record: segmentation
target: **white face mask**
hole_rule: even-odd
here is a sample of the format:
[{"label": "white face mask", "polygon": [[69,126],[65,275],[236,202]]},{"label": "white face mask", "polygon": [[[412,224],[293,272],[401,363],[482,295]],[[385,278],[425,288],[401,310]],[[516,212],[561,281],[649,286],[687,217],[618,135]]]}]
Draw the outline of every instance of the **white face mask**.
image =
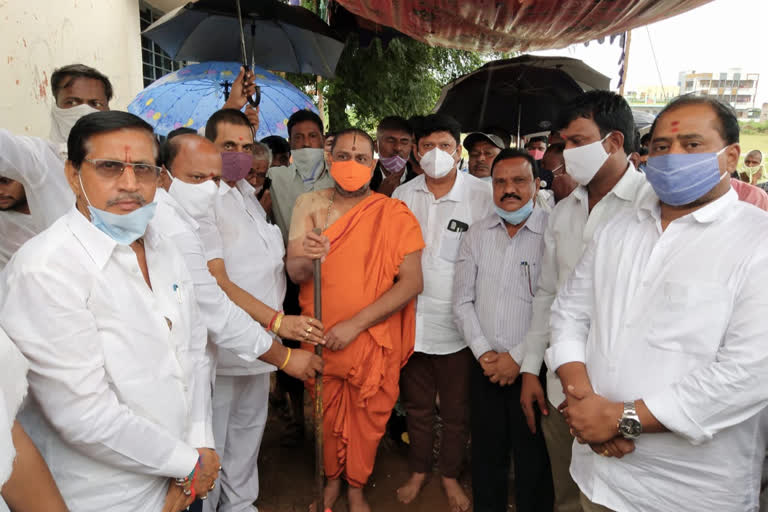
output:
[{"label": "white face mask", "polygon": [[217,192],[217,185],[211,180],[198,184],[193,184],[184,182],[174,177],[168,192],[192,218],[198,220],[208,215],[212,209]]},{"label": "white face mask", "polygon": [[293,162],[301,175],[306,178],[318,177],[320,164],[321,166],[324,161],[325,153],[323,148],[301,148],[303,149],[292,150],[291,154],[293,158]]},{"label": "white face mask", "polygon": [[420,164],[426,175],[434,179],[439,179],[448,175],[456,164],[453,157],[457,150],[450,154],[436,147],[421,156]]},{"label": "white face mask", "polygon": [[574,180],[581,185],[585,186],[591,181],[610,155],[605,150],[602,143],[609,137],[610,133],[601,140],[579,147],[564,150],[563,155],[565,161],[566,171]]},{"label": "white face mask", "polygon": [[60,108],[55,103],[52,107],[51,116],[52,124],[51,122],[50,140],[57,144],[66,144],[70,132],[72,128],[79,119],[84,116],[99,111],[87,104],[83,104],[70,108]]}]

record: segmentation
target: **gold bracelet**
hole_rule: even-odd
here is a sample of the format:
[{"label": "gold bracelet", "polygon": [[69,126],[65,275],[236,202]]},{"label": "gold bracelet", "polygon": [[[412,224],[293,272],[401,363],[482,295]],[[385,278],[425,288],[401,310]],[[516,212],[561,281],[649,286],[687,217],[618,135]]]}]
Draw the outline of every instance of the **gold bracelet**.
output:
[{"label": "gold bracelet", "polygon": [[278,334],[281,326],[282,321],[285,315],[283,313],[279,313],[274,323],[273,328],[272,330],[274,334]]},{"label": "gold bracelet", "polygon": [[282,364],[279,368],[279,370],[283,370],[287,365],[289,361],[291,356],[292,350],[291,348],[288,348],[288,352],[286,358]]}]

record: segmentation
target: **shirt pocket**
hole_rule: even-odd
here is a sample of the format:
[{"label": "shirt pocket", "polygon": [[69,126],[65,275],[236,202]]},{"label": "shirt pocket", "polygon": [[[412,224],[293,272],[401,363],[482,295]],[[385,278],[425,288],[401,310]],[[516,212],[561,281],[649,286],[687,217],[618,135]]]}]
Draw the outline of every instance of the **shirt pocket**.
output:
[{"label": "shirt pocket", "polygon": [[727,287],[716,283],[696,283],[676,281],[665,281],[661,288],[654,314],[649,320],[650,324],[648,344],[661,350],[686,354],[714,360],[721,343],[729,318],[730,291]]},{"label": "shirt pocket", "polygon": [[439,255],[441,259],[454,263],[456,262],[463,232],[455,232],[446,230],[441,237]]}]

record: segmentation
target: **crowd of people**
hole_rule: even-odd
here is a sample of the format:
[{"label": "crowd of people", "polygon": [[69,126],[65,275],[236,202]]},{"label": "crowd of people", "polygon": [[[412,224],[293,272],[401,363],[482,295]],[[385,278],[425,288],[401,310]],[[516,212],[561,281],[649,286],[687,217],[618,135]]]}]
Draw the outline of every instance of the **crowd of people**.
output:
[{"label": "crowd of people", "polygon": [[[202,130],[176,129],[159,141],[150,124],[129,113],[109,110],[113,85],[100,71],[75,63],[52,73],[52,128],[49,140],[0,131],[0,388],[0,511],[248,511],[259,495],[259,450],[271,403],[286,421],[282,442],[303,442],[305,393],[322,379],[325,506],[332,510],[345,491],[350,512],[371,511],[364,492],[396,406],[406,412],[409,473],[396,492],[404,511],[437,472],[451,512],[506,512],[511,480],[516,511],[569,512],[702,510],[743,512],[760,510],[768,439],[768,300],[761,276],[768,278],[768,243],[758,235],[768,224],[768,176],[759,150],[740,158],[739,123],[731,108],[712,98],[685,95],[668,104],[641,138],[626,100],[609,91],[588,91],[564,105],[553,130],[511,146],[508,132],[495,128],[468,134],[449,116],[385,117],[373,136],[356,127],[329,134],[315,112],[299,110],[287,121],[288,140],[273,135],[257,142],[258,111],[246,106],[254,78],[242,69],[223,108],[213,113]],[[315,316],[314,288],[319,279],[323,301],[322,321]],[[471,473],[471,497],[459,482],[465,470]]]}]

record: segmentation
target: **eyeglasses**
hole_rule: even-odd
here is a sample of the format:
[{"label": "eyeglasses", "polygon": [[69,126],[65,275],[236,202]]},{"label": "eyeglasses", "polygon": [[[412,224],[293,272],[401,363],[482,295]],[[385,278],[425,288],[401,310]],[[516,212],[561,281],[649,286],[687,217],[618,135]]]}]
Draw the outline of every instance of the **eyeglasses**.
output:
[{"label": "eyeglasses", "polygon": [[106,159],[83,159],[93,166],[98,174],[107,179],[116,179],[121,176],[127,167],[131,167],[135,176],[137,181],[146,182],[150,182],[154,181],[158,178],[162,168],[154,165],[139,163],[132,163]]}]

